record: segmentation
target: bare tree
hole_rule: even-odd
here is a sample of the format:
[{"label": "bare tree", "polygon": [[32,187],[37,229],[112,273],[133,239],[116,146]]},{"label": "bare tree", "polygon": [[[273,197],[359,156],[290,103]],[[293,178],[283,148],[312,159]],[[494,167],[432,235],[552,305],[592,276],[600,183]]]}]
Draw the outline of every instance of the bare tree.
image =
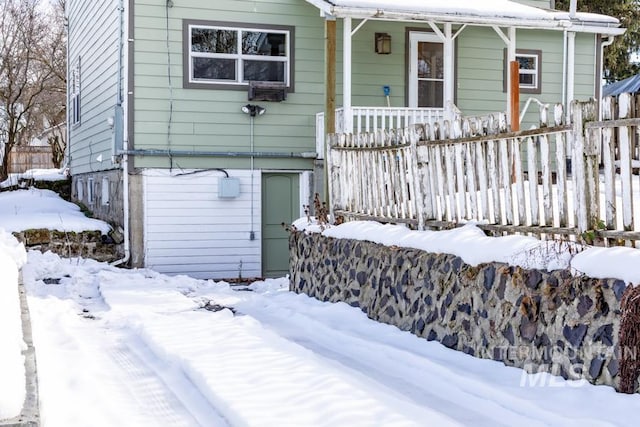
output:
[{"label": "bare tree", "polygon": [[[54,8],[51,12],[39,6],[39,0],[0,0],[0,169],[0,180],[6,179],[8,171],[8,155],[14,147],[41,132],[45,126],[55,126],[64,121],[65,86],[65,33],[62,13]],[[60,19],[54,19],[57,13]]]},{"label": "bare tree", "polygon": [[47,143],[52,147],[52,160],[55,167],[61,167],[65,157],[66,141],[66,50],[65,5],[65,0],[57,0],[52,3],[52,7],[47,17],[50,27],[50,36],[48,42],[44,46],[41,56],[44,66],[49,68],[54,76],[32,116],[32,123],[41,123],[44,127],[43,131],[46,135]]}]

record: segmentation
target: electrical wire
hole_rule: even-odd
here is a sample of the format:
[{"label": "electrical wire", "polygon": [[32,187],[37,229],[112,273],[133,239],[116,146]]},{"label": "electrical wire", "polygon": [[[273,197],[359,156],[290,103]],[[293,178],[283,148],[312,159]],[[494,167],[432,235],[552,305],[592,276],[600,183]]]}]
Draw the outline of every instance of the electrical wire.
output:
[{"label": "electrical wire", "polygon": [[[173,177],[187,176],[210,171],[218,171],[224,173],[228,179],[230,177],[229,173],[224,169],[220,168],[208,168],[206,169],[201,169],[193,171],[180,173],[171,175]],[[180,169],[182,169],[181,166]]]}]

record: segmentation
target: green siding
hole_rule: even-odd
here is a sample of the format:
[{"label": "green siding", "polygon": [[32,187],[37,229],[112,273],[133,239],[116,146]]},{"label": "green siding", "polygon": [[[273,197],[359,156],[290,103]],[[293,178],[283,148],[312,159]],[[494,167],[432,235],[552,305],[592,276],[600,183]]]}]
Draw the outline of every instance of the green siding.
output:
[{"label": "green siding", "polygon": [[[458,38],[457,69],[457,106],[467,115],[483,114],[492,111],[505,111],[507,96],[503,91],[504,43],[492,28],[471,27],[466,29]],[[559,31],[547,31],[517,30],[517,49],[533,49],[542,50],[542,94],[521,94],[521,104],[523,107],[529,97],[534,97],[545,103],[556,103],[562,100],[563,42],[563,33]],[[576,99],[587,99],[595,95],[595,36],[587,34],[578,34],[576,38],[575,95]],[[537,107],[531,105],[523,127],[537,123]]]},{"label": "green siding", "polygon": [[[286,101],[281,103],[260,102],[267,110],[266,115],[255,118],[255,150],[260,151],[301,152],[315,151],[315,114],[324,109],[324,24],[316,8],[300,0],[217,0],[214,6],[195,0],[182,1],[169,8],[169,43],[172,91],[167,74],[167,36],[164,0],[146,0],[135,3],[134,60],[134,146],[139,149],[150,148],[209,151],[248,151],[250,129],[249,118],[239,110],[247,101],[246,91],[183,88],[182,19],[194,19],[245,23],[289,25],[295,27],[295,93],[289,93]],[[353,106],[386,106],[382,88],[385,84],[391,86],[391,105],[398,108],[406,105],[406,37],[408,28],[430,31],[429,25],[378,21],[372,20],[364,24],[352,38]],[[506,95],[503,91],[503,58],[505,45],[492,28],[468,26],[458,37],[456,43],[456,103],[466,116],[506,110]],[[542,94],[533,96],[547,103],[560,102],[562,95],[563,34],[559,31],[517,30],[517,48],[542,50]],[[594,95],[595,57],[595,36],[578,34],[576,45],[576,98],[585,99]],[[183,167],[248,167],[248,159],[181,158],[175,161]],[[311,160],[265,159],[257,161],[261,166],[275,169],[312,168]],[[392,36],[392,53],[388,56],[375,54],[373,42],[375,32],[386,32]],[[338,20],[337,106],[342,104],[342,20]],[[167,158],[135,157],[136,167],[170,167]],[[537,122],[535,111],[527,116],[525,127]],[[171,135],[167,135],[170,105],[172,109]],[[523,106],[530,95],[522,94]],[[354,28],[360,21],[354,20]]]},{"label": "green siding", "polygon": [[[167,72],[167,40],[165,2],[161,0],[148,0],[135,2],[134,95],[134,144],[137,149],[151,148],[224,152],[229,151],[250,151],[250,119],[239,110],[247,102],[247,91],[183,88],[182,25],[184,20],[205,20],[295,26],[295,93],[289,93],[285,102],[255,102],[267,108],[266,114],[255,118],[255,150],[274,152],[315,152],[315,114],[324,109],[324,25],[316,8],[300,0],[217,0],[213,3],[191,0],[175,2],[175,6],[169,9],[169,42],[172,90],[170,90]],[[230,167],[245,168],[249,166],[249,159],[207,158],[176,158],[174,164],[183,167]],[[258,159],[256,166],[277,169],[312,169],[312,160],[292,159]],[[136,167],[169,167],[167,158],[135,157]],[[168,134],[168,120],[172,103],[171,135]]]},{"label": "green siding", "polygon": [[[391,22],[369,21],[354,35],[352,42],[353,60],[352,65],[353,75],[352,104],[356,106],[386,106],[386,99],[383,93],[382,86],[387,85],[391,87],[391,107],[402,107],[406,105],[405,98],[405,25]],[[374,48],[374,39],[376,31],[390,34],[392,38],[391,54],[385,55],[376,54]],[[342,44],[339,43],[339,59],[338,70],[341,75],[342,68]],[[342,26],[339,22],[339,34],[341,40]],[[359,20],[353,20],[353,27],[359,24]],[[337,89],[341,95],[341,86]],[[337,79],[342,82],[342,75]]]}]

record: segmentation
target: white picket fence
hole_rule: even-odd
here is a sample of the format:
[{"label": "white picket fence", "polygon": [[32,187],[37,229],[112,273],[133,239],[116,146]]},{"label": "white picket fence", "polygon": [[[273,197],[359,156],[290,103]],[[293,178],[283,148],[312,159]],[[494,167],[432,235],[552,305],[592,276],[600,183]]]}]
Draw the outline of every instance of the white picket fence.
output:
[{"label": "white picket fence", "polygon": [[[400,130],[353,134],[330,135],[329,178],[330,204],[334,214],[350,218],[406,223],[421,229],[450,227],[465,221],[480,221],[483,228],[499,232],[524,232],[549,235],[582,235],[589,230],[602,238],[635,240],[640,239],[635,222],[640,217],[633,204],[634,187],[640,192],[640,179],[633,172],[640,164],[637,132],[639,119],[631,119],[633,101],[626,95],[618,101],[618,119],[614,121],[613,100],[603,102],[603,121],[596,121],[596,104],[592,102],[572,104],[572,124],[565,124],[563,105],[541,108],[540,128],[514,133],[507,132],[505,114],[416,125]],[[602,159],[603,174],[598,170]]]}]

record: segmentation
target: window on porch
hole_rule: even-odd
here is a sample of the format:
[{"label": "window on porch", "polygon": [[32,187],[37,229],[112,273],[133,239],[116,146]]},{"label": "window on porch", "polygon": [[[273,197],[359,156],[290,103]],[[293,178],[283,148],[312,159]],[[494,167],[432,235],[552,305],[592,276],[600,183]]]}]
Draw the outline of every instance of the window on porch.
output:
[{"label": "window on porch", "polygon": [[[542,50],[517,49],[516,52],[516,59],[519,63],[519,85],[521,93],[535,94],[539,94],[542,92],[541,83],[541,62]],[[505,68],[503,91],[507,93],[507,75],[508,71],[507,50],[505,49],[504,58]]]}]

